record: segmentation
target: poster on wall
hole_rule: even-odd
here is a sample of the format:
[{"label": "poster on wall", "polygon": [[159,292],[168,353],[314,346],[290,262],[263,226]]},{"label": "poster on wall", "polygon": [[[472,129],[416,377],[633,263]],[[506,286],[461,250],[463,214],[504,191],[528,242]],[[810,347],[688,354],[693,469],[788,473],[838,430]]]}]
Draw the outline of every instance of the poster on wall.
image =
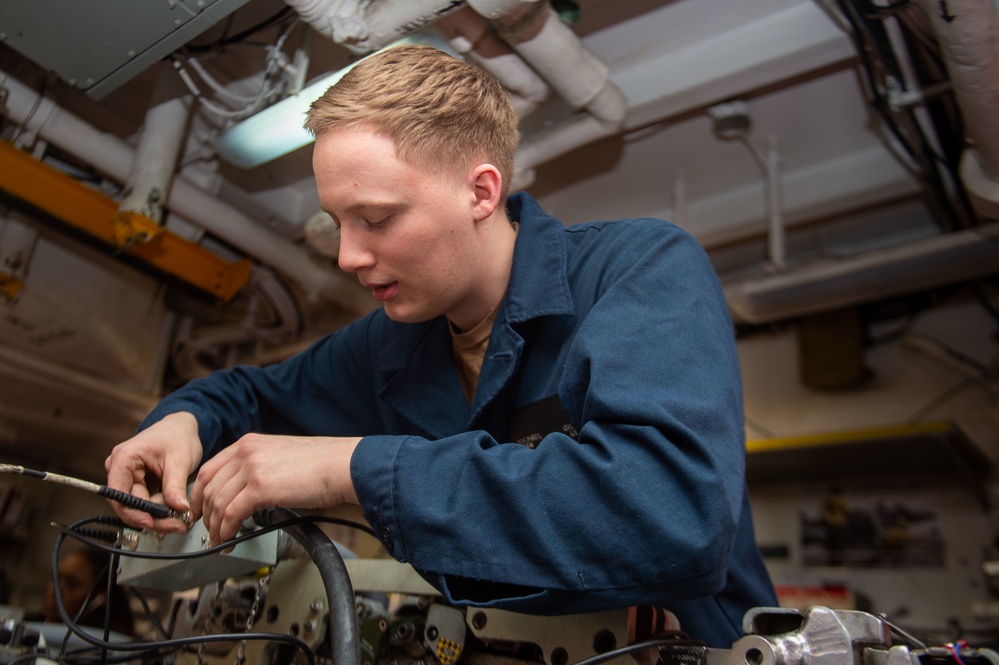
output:
[{"label": "poster on wall", "polygon": [[945,544],[940,523],[940,511],[923,500],[888,494],[849,494],[840,488],[832,487],[822,496],[801,506],[800,524],[802,563],[806,566],[838,566],[860,568],[901,567],[943,568],[945,561]]}]

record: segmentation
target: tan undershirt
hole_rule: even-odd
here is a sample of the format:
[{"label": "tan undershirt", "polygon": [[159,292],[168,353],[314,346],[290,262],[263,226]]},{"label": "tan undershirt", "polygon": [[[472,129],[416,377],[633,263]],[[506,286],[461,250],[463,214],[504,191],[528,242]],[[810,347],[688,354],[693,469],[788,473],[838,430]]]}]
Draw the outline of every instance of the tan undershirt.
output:
[{"label": "tan undershirt", "polygon": [[[499,302],[496,306],[478,325],[466,332],[459,332],[449,320],[448,324],[452,340],[452,348],[458,371],[460,381],[467,401],[472,404],[485,354],[491,334],[491,330],[499,307]],[[518,222],[512,222],[515,233],[519,226]]]},{"label": "tan undershirt", "polygon": [[472,403],[479,376],[490,337],[491,331],[498,309],[498,304],[488,316],[472,329],[466,332],[458,332],[449,320],[453,351],[462,387],[468,402]]}]

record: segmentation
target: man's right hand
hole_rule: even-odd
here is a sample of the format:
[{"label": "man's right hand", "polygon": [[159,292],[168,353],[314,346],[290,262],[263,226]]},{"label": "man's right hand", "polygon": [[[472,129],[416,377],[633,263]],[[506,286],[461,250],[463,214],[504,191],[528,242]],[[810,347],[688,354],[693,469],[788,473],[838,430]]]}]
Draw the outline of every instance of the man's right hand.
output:
[{"label": "man's right hand", "polygon": [[[169,415],[113,449],[105,462],[109,487],[165,505],[179,512],[191,510],[187,495],[187,480],[200,463],[203,451],[198,432],[198,422],[191,413],[179,412]],[[187,527],[178,519],[154,519],[148,514],[138,510],[127,508],[116,502],[110,501],[115,512],[128,524],[137,528],[151,528],[161,532],[183,532]]]}]

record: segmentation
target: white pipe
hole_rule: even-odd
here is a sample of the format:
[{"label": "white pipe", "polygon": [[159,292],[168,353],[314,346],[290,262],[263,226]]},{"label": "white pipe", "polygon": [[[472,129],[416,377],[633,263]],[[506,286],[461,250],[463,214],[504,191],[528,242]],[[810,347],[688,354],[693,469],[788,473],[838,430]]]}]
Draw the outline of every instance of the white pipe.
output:
[{"label": "white pipe", "polygon": [[[576,148],[614,133],[620,127],[618,123],[606,120],[591,114],[572,114],[557,122],[551,124],[529,136],[522,143],[516,157],[516,168],[518,172],[530,170],[539,165]],[[615,88],[607,87],[594,101],[603,107],[605,100],[608,105],[617,105],[618,109],[617,116],[623,121],[626,109],[623,99]]]},{"label": "white pipe", "polygon": [[448,14],[433,25],[449,42],[458,54],[471,56],[477,64],[498,79],[511,94],[512,101],[519,117],[526,117],[548,98],[549,88],[545,81],[518,56],[505,41],[500,38],[484,18],[466,6],[459,10]]},{"label": "white pipe", "polygon": [[999,181],[999,29],[995,0],[948,0],[947,4],[932,0],[919,0],[937,37],[963,118],[970,145],[962,159],[961,171],[963,176],[970,170],[970,176],[964,179],[973,197],[982,199],[988,211],[994,214],[999,210],[999,200],[996,196],[996,185]]},{"label": "white pipe", "polygon": [[[174,182],[167,203],[168,208],[299,283],[309,298],[322,297],[361,311],[369,310],[372,305],[357,286],[344,275],[318,263],[310,253],[271,231],[179,176]],[[101,132],[58,106],[47,98],[38,99],[38,93],[0,71],[0,85],[7,90],[6,113],[13,122],[25,123],[31,131],[95,167],[112,178],[123,181],[127,178],[134,153],[128,144],[113,135]]]},{"label": "white pipe", "polygon": [[[507,14],[494,21],[500,36],[510,44],[517,53],[541,75],[562,98],[575,108],[586,108],[610,82],[608,68],[590,51],[548,5],[544,4],[526,8],[534,13],[526,20],[518,14]],[[476,10],[479,2],[468,2]]]},{"label": "white pipe", "polygon": [[448,13],[457,9],[462,5],[451,0],[383,0],[379,2],[370,2],[363,0],[286,0],[286,4],[296,11],[300,17],[322,35],[357,53],[366,53],[382,48],[408,34],[429,25]]},{"label": "white pipe", "polygon": [[146,114],[142,132],[137,145],[126,182],[125,193],[119,206],[120,212],[137,212],[161,224],[163,217],[163,204],[167,199],[179,155],[185,140],[185,132],[190,116],[193,101],[190,96],[180,95],[176,75],[167,67],[161,65],[151,105]]},{"label": "white pipe", "polygon": [[[518,153],[512,189],[525,188],[533,179],[534,167],[583,145],[616,133],[623,126],[627,113],[627,102],[620,90],[611,82],[607,67],[587,49],[575,34],[546,3],[517,12],[506,12],[494,22],[500,35],[565,100],[575,108],[586,110],[586,114],[572,114],[525,139]],[[483,1],[477,0],[468,4],[478,11]],[[498,0],[492,0],[483,10],[495,9]]]},{"label": "white pipe", "polygon": [[780,174],[780,159],[776,144],[776,136],[769,137],[767,150],[765,153],[759,148],[744,134],[739,134],[736,138],[747,148],[762,171],[765,193],[765,216],[767,220],[767,256],[770,272],[783,272],[786,267],[785,234],[782,206],[782,184]]}]

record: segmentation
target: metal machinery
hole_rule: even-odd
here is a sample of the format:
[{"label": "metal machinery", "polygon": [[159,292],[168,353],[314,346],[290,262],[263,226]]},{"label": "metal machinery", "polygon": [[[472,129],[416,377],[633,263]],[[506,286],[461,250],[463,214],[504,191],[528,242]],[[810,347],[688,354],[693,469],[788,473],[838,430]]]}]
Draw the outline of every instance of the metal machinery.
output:
[{"label": "metal machinery", "polygon": [[[170,600],[165,639],[132,644],[128,653],[111,652],[111,662],[174,663],[188,665],[331,663],[338,665],[592,665],[611,661],[649,665],[923,665],[939,663],[999,665],[999,653],[961,643],[926,647],[881,617],[858,611],[812,607],[806,611],[778,608],[755,608],[744,616],[744,636],[728,648],[709,648],[683,634],[676,618],[666,611],[656,630],[637,636],[633,614],[627,610],[553,617],[531,616],[496,609],[451,606],[408,565],[385,559],[359,559],[335,545],[313,521],[280,508],[257,520],[264,528],[253,528],[225,552],[207,546],[207,534],[200,522],[183,535],[159,536],[123,529],[111,550],[118,558],[117,583],[136,589],[166,592]],[[29,655],[41,650],[23,626],[0,620],[0,662],[78,662],[69,657],[56,661]]]}]

